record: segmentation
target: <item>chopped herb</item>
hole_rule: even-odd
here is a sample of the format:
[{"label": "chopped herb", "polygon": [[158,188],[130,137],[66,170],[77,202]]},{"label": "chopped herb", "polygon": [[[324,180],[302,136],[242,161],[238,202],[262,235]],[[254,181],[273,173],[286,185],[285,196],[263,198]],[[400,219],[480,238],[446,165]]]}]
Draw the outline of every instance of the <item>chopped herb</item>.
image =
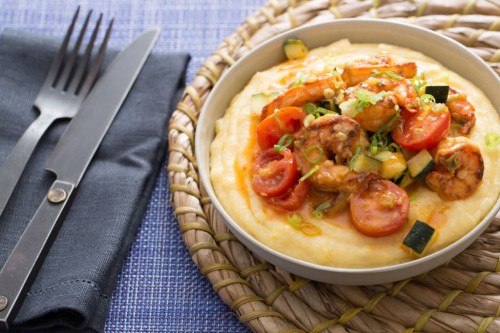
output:
[{"label": "chopped herb", "polygon": [[339,106],[343,115],[347,115],[348,116],[353,117],[362,112],[364,108],[368,107],[370,105],[374,105],[378,102],[383,99],[386,93],[383,91],[377,94],[364,89],[360,89],[355,92],[356,99],[351,99],[340,104]]},{"label": "chopped herb", "polygon": [[400,118],[400,114],[401,113],[397,112],[394,114],[382,124],[376,133],[385,134],[391,131],[397,125]]},{"label": "chopped herb", "polygon": [[339,107],[341,111],[342,115],[353,117],[360,113],[357,108],[358,101],[355,99],[350,99],[340,104]]},{"label": "chopped herb", "polygon": [[391,79],[397,80],[401,79],[401,76],[391,71],[384,71],[384,74]]},{"label": "chopped herb", "polygon": [[307,128],[309,127],[313,120],[314,121],[316,119],[314,115],[313,114],[309,114],[304,118],[303,123],[304,127]]},{"label": "chopped herb", "polygon": [[318,163],[322,160],[325,155],[323,149],[318,145],[312,145],[314,146],[310,146],[305,149],[304,154],[305,158],[311,163],[316,164]]},{"label": "chopped herb", "polygon": [[394,80],[398,80],[401,79],[401,76],[397,74],[392,71],[385,71],[381,72],[377,71],[374,71],[372,75],[372,76],[378,76],[385,75],[389,78]]},{"label": "chopped herb", "polygon": [[359,144],[356,148],[355,154],[352,157],[349,162],[349,169],[352,170],[352,166],[361,153],[362,149],[362,146],[360,145]]},{"label": "chopped herb", "polygon": [[325,210],[331,207],[332,207],[332,202],[333,201],[329,200],[322,203],[315,208],[314,211],[316,211],[320,212]]},{"label": "chopped herb", "polygon": [[416,91],[419,96],[420,94],[420,90],[427,85],[426,81],[423,78],[423,73],[420,73],[422,74],[416,76],[410,80]]},{"label": "chopped herb", "polygon": [[423,94],[420,98],[420,102],[421,106],[427,109],[428,108],[432,108],[432,106],[436,103],[436,99],[432,95],[428,94]]},{"label": "chopped herb", "polygon": [[383,99],[386,93],[383,91],[377,94],[374,93],[363,89],[360,89],[355,92],[355,96],[356,96],[359,102],[358,103],[357,108],[361,110],[370,105],[374,105],[378,102]]},{"label": "chopped herb", "polygon": [[312,168],[304,175],[299,179],[299,182],[303,182],[304,181],[311,176],[321,168],[317,165],[316,165]]},{"label": "chopped herb", "polygon": [[497,147],[500,142],[500,135],[496,133],[491,132],[487,134],[486,134],[484,139],[487,147],[492,148]]},{"label": "chopped herb", "polygon": [[321,234],[321,229],[317,226],[309,222],[304,222],[304,221],[301,215],[297,213],[292,213],[287,215],[287,222],[295,229],[299,230],[306,235],[311,236]]},{"label": "chopped herb", "polygon": [[317,108],[315,104],[311,103],[308,103],[304,105],[303,108],[306,112],[306,113],[310,114],[314,114],[316,112],[316,108]]},{"label": "chopped herb", "polygon": [[298,86],[302,84],[304,84],[303,83],[305,79],[304,74],[300,72],[298,72],[291,86],[294,87],[294,86]]},{"label": "chopped herb", "polygon": [[287,215],[287,222],[294,228],[299,229],[301,228],[303,224],[303,220],[301,215],[297,213],[292,213]]},{"label": "chopped herb", "polygon": [[284,134],[280,139],[278,143],[279,144],[274,145],[274,150],[278,152],[282,152],[283,151],[292,144],[293,140],[293,138],[291,134]]},{"label": "chopped herb", "polygon": [[308,103],[304,105],[303,108],[308,114],[314,116],[314,118],[317,118],[323,115],[328,114],[335,113],[334,111],[327,109],[321,106],[318,106],[312,103]]},{"label": "chopped herb", "polygon": [[450,173],[454,174],[457,169],[461,166],[461,162],[460,161],[456,156],[454,153],[452,156],[445,161],[445,164],[447,169]]},{"label": "chopped herb", "polygon": [[273,115],[274,118],[276,122],[280,128],[280,129],[284,131],[285,129],[285,128],[281,120],[278,115],[279,111],[279,109],[275,109]]}]

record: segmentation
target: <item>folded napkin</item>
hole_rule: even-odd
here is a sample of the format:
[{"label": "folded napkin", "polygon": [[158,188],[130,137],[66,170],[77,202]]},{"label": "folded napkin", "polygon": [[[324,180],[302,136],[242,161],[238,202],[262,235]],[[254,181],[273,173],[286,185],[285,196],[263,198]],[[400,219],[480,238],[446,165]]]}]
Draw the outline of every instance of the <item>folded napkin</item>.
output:
[{"label": "folded napkin", "polygon": [[[153,53],[148,59],[137,80],[110,128],[76,192],[74,199],[55,241],[14,322],[18,330],[66,331],[70,328],[88,331],[103,331],[112,292],[125,257],[144,213],[156,180],[156,175],[163,163],[167,144],[166,135],[170,111],[174,109],[184,84],[184,78],[189,56],[181,53],[160,55]],[[5,30],[0,38],[0,165],[26,128],[38,115],[32,104],[43,82],[61,41],[9,30]],[[2,266],[56,177],[44,169],[45,162],[69,121],[59,121],[45,134],[30,161],[18,186],[0,220],[0,265]],[[107,64],[116,52],[110,51],[106,60]]]}]

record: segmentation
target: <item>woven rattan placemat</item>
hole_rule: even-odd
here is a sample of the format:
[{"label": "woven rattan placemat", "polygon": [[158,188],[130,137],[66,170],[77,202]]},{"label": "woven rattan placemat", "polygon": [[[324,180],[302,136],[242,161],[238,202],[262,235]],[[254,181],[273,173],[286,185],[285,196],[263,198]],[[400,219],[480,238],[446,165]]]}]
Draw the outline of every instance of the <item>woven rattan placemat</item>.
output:
[{"label": "woven rattan placemat", "polygon": [[171,119],[169,133],[169,154],[168,171],[171,187],[172,203],[184,241],[194,261],[219,295],[238,315],[240,320],[256,332],[500,332],[500,222],[497,218],[482,236],[469,248],[447,264],[417,277],[385,285],[350,287],[315,282],[292,275],[256,257],[231,234],[211,204],[199,180],[194,152],[194,136],[201,107],[222,73],[251,48],[279,33],[308,23],[355,17],[366,17],[404,21],[434,30],[463,44],[486,61],[500,76],[500,0],[417,0],[411,1],[389,0],[330,0],[294,1],[271,0],[252,15],[227,38],[202,66],[192,82],[187,88]]}]

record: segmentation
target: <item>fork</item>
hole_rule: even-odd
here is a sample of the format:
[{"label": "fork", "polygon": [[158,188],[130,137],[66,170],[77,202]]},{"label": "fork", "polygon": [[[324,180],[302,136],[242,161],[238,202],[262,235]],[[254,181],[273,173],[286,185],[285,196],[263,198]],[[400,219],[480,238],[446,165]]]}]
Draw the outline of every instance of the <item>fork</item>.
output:
[{"label": "fork", "polygon": [[55,120],[74,117],[83,101],[91,89],[96,79],[102,63],[113,24],[113,19],[109,24],[101,45],[93,61],[89,65],[94,43],[98,33],[102,18],[102,14],[99,16],[81,61],[77,62],[77,58],[92,12],[89,11],[74,45],[71,53],[65,61],[69,43],[80,11],[78,6],[57,55],[54,60],[43,84],[34,102],[34,106],[40,112],[38,117],[25,131],[4,162],[0,169],[0,216],[1,216],[26,166],[40,139]]}]

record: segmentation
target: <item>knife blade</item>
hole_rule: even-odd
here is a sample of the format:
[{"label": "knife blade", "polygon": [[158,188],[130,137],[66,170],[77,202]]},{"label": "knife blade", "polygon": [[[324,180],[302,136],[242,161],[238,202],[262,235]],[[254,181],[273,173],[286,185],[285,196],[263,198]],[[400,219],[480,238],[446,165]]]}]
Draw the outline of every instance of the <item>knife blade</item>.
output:
[{"label": "knife blade", "polygon": [[79,184],[85,172],[101,142],[139,73],[159,35],[159,29],[156,28],[145,32],[138,37],[113,60],[83,103],[81,109],[68,125],[46,162],[45,169],[54,173],[56,177],[47,194],[24,231],[0,272],[0,328],[9,328],[23,301],[26,293],[37,273],[61,223],[63,214],[71,199],[72,194]]}]

